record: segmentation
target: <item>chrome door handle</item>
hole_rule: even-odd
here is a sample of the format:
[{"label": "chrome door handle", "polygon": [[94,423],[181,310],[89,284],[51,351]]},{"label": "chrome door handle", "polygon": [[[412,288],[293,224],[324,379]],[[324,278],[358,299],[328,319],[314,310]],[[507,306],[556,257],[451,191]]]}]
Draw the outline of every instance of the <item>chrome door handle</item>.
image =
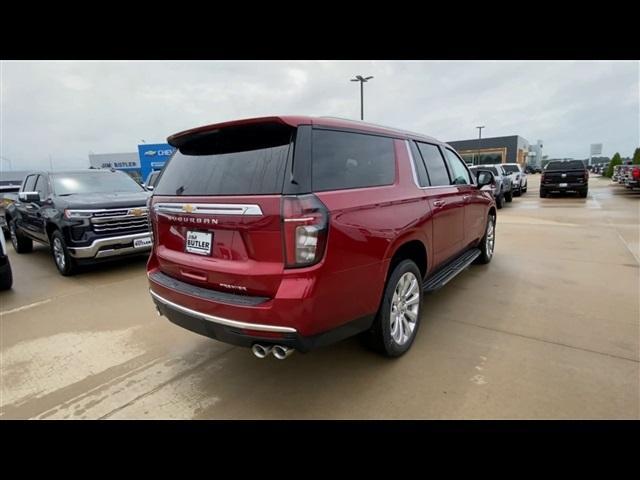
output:
[{"label": "chrome door handle", "polygon": [[463,200],[465,200],[465,201],[469,199],[470,197],[471,199],[471,195],[465,195],[463,196]]},{"label": "chrome door handle", "polygon": [[445,202],[442,200],[435,200],[433,203],[434,206],[438,207],[444,205]]}]

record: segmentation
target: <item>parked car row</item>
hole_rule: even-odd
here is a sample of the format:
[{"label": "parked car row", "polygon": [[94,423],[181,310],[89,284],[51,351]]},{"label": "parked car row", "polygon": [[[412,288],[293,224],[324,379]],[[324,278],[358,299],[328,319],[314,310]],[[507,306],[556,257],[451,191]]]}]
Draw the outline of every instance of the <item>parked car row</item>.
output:
[{"label": "parked car row", "polygon": [[505,164],[494,164],[478,165],[470,167],[472,171],[477,172],[481,170],[488,170],[492,172],[495,180],[492,186],[492,192],[498,209],[503,208],[505,202],[512,202],[513,196],[520,196],[527,191],[527,174],[518,163],[507,163]]},{"label": "parked car row", "polygon": [[592,166],[590,170],[592,173],[597,174],[603,175],[606,171],[608,168],[608,163],[604,164],[601,164]]},{"label": "parked car row", "polygon": [[612,177],[612,181],[624,186],[628,189],[632,190],[640,187],[640,165],[634,164],[636,165],[618,165],[614,167],[614,173]]}]

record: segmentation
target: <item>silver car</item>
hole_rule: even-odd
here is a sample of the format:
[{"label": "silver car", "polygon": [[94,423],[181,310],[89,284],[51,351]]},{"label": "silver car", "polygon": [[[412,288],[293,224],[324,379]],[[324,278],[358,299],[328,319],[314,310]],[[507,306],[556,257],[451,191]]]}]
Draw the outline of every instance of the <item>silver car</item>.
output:
[{"label": "silver car", "polygon": [[506,163],[502,165],[512,179],[513,191],[514,196],[519,196],[527,191],[527,175],[521,165],[517,163]]},{"label": "silver car", "polygon": [[497,208],[500,209],[504,206],[505,201],[510,203],[512,200],[512,183],[511,179],[501,164],[486,164],[484,165],[475,165],[470,167],[471,171],[475,172],[475,170],[489,170],[494,174],[495,184],[493,187],[493,193],[496,203]]}]

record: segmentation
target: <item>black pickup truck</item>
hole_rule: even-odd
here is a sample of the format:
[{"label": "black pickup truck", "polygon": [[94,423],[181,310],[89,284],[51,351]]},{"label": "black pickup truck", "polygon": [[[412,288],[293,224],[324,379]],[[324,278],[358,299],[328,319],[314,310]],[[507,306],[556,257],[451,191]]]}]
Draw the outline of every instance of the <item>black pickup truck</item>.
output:
[{"label": "black pickup truck", "polygon": [[121,256],[148,253],[151,243],[146,203],[150,194],[125,173],[113,170],[82,170],[62,172],[30,172],[26,177],[19,192],[17,201],[9,205],[5,214],[14,248],[18,254],[32,251],[33,240],[50,246],[55,264],[62,276],[75,273],[77,265]]},{"label": "black pickup truck", "polygon": [[543,198],[552,193],[576,193],[583,198],[587,198],[589,173],[583,161],[579,160],[568,160],[564,161],[552,161],[547,164],[542,173],[540,187],[540,197]]}]

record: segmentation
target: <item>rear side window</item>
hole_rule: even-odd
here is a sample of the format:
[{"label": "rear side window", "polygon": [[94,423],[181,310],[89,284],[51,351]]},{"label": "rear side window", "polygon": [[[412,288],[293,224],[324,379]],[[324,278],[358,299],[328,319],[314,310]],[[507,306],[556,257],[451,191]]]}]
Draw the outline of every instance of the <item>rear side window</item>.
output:
[{"label": "rear side window", "polygon": [[409,143],[416,173],[418,181],[420,187],[425,187],[430,186],[430,182],[422,157],[415,144],[415,142],[411,141]]},{"label": "rear side window", "polygon": [[313,131],[312,150],[312,186],[314,191],[321,191],[379,186],[392,184],[395,179],[395,158],[392,138],[378,136],[318,129]]},{"label": "rear side window", "polygon": [[417,144],[425,164],[432,186],[446,186],[450,185],[450,180],[443,156],[442,155],[439,148],[435,145],[419,142]]},{"label": "rear side window", "polygon": [[287,157],[295,130],[288,126],[276,124],[262,124],[253,126],[229,127],[199,136],[181,146],[165,166],[154,190],[154,195],[196,196],[203,195],[245,195],[278,194],[282,193]]},{"label": "rear side window", "polygon": [[38,175],[29,175],[26,179],[26,180],[23,191],[27,192],[31,192],[34,191],[35,184],[37,176]]}]

